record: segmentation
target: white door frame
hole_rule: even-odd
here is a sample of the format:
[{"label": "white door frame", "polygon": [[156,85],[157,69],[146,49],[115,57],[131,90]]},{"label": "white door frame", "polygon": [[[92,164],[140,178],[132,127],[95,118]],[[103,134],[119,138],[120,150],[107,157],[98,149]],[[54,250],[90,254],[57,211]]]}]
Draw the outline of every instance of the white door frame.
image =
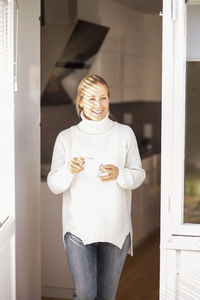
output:
[{"label": "white door frame", "polygon": [[185,139],[185,83],[186,49],[186,23],[185,0],[163,0],[163,11],[162,74],[162,128],[161,132],[162,136],[161,143],[161,228],[160,251],[160,300],[166,299],[175,300],[182,299],[180,287],[180,278],[181,260],[186,251],[197,251],[200,253],[200,224],[189,224],[183,223],[184,191],[184,161]]}]

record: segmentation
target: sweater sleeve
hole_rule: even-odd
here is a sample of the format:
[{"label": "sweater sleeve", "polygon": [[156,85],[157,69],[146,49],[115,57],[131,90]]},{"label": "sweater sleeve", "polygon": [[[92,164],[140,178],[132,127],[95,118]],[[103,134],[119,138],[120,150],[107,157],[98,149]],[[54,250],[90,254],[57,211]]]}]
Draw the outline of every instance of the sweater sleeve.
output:
[{"label": "sweater sleeve", "polygon": [[64,147],[63,137],[62,139],[61,133],[59,133],[56,139],[53,151],[51,167],[51,169],[47,177],[47,183],[50,189],[54,194],[58,194],[62,193],[69,188],[70,185],[72,181],[74,175],[70,172],[67,165],[69,160],[70,160],[70,143],[69,146],[69,150]]},{"label": "sweater sleeve", "polygon": [[127,153],[125,167],[123,168],[119,167],[119,173],[117,178],[116,181],[119,185],[121,187],[125,189],[135,189],[139,187],[145,179],[146,175],[145,171],[142,167],[141,160],[139,152],[136,138],[134,133],[132,129],[129,127],[130,131],[129,132],[129,140],[127,149]]}]

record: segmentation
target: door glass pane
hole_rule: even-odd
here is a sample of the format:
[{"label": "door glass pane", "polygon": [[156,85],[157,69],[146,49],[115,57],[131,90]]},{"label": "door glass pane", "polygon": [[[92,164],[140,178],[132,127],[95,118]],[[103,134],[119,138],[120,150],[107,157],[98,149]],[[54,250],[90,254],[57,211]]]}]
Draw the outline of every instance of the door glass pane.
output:
[{"label": "door glass pane", "polygon": [[187,47],[186,76],[186,120],[185,127],[185,175],[184,198],[184,223],[200,223],[200,5],[193,5],[187,4],[186,12],[187,18],[187,28],[186,33]]}]

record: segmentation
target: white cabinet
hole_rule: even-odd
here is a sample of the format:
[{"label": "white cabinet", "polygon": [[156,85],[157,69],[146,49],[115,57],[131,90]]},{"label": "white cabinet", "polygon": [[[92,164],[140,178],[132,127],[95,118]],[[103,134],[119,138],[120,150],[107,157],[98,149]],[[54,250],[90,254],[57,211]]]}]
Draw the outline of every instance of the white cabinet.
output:
[{"label": "white cabinet", "polygon": [[[110,87],[111,97],[110,102],[115,103],[141,101],[160,101],[161,97],[161,53],[162,49],[161,36],[161,18],[157,15],[146,14],[127,7],[122,1],[117,3],[114,1],[98,1],[94,11],[94,15],[97,10],[102,25],[108,26],[110,29],[106,37],[100,50],[96,56],[90,71],[101,75],[108,83]],[[81,1],[79,3],[85,18],[87,18],[91,15],[82,8]],[[91,1],[91,7],[93,7],[93,1]]]},{"label": "white cabinet", "polygon": [[54,195],[49,189],[46,181],[41,181],[41,219],[42,235],[41,233],[42,241],[41,257],[42,269],[42,296],[47,297],[70,298],[72,294],[73,285],[71,277],[68,266],[67,260],[65,255],[64,246],[62,238],[62,194]]},{"label": "white cabinet", "polygon": [[137,189],[132,191],[132,215],[133,233],[133,237],[134,247],[138,245],[145,237],[155,230],[160,227],[160,154],[156,154],[142,160],[142,165],[146,172],[146,176],[145,180],[142,185],[142,186]]}]

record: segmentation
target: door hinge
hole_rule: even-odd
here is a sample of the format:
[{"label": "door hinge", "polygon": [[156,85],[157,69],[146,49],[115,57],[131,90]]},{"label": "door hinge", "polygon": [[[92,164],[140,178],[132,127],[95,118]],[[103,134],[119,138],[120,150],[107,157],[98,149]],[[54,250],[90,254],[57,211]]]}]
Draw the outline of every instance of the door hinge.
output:
[{"label": "door hinge", "polygon": [[169,194],[168,197],[168,212],[170,213],[171,206],[170,205],[171,196]]}]

